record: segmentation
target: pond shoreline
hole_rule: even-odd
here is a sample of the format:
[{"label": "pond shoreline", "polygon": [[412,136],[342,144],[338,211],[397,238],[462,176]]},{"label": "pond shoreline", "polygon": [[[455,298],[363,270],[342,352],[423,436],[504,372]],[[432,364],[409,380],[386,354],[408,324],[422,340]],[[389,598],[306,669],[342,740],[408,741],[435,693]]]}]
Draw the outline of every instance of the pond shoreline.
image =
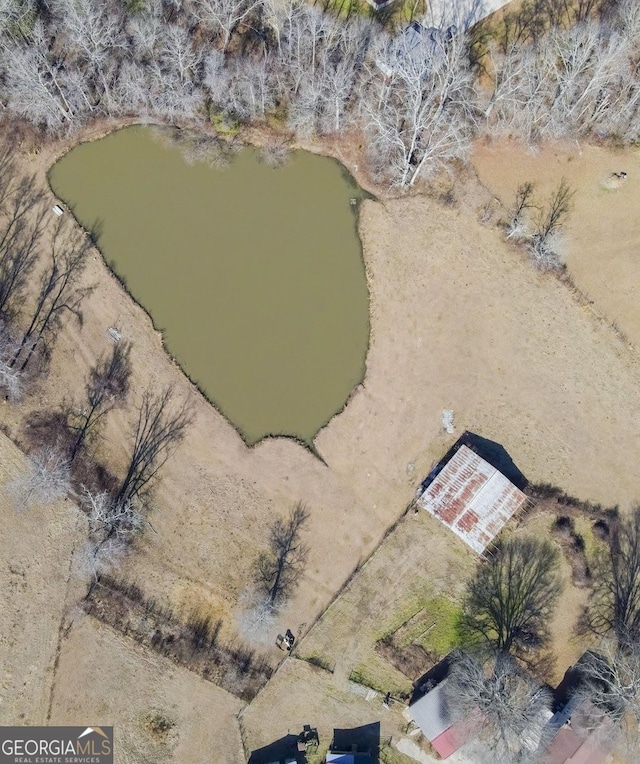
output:
[{"label": "pond shoreline", "polygon": [[[336,417],[341,414],[357,392],[363,388],[366,381],[367,367],[367,356],[371,340],[371,327],[369,306],[367,309],[367,337],[361,372],[340,406],[315,429],[315,434],[308,440],[288,432],[268,432],[261,435],[255,440],[247,438],[242,428],[234,426],[233,415],[229,417],[225,412],[225,406],[217,400],[215,392],[208,393],[206,389],[183,364],[176,353],[171,350],[164,333],[159,327],[160,321],[153,316],[153,308],[146,305],[146,300],[136,297],[136,290],[131,288],[126,277],[121,276],[113,266],[96,237],[92,237],[104,263],[121,288],[149,317],[154,330],[158,334],[165,352],[209,404],[232,424],[247,446],[251,448],[266,439],[286,438],[295,441],[322,461],[322,457],[315,448],[315,441],[320,432]],[[78,146],[95,142],[129,127],[137,126],[162,129],[164,125],[141,123],[136,120],[122,126],[121,124],[96,127],[86,132],[73,145],[65,140],[65,145],[54,147],[54,151],[48,150],[46,174],[49,190],[58,198],[53,190],[51,175],[57,162]],[[359,230],[359,202],[356,209],[352,209],[354,231],[358,243],[359,259],[364,276],[368,304],[370,292],[370,273],[366,262]],[[348,183],[357,183],[349,171],[337,158],[331,156],[327,158],[334,162]],[[80,223],[74,210],[62,199],[77,223],[91,236],[91,231]],[[167,139],[169,148],[173,148],[175,144],[170,135]],[[365,189],[363,200],[373,196]],[[300,156],[304,156],[305,149],[294,149],[295,152],[302,151]],[[189,128],[187,133],[198,135]],[[160,142],[165,143],[164,137],[160,135]],[[50,162],[51,156],[59,158]],[[181,146],[179,142],[176,147],[180,150]]]}]

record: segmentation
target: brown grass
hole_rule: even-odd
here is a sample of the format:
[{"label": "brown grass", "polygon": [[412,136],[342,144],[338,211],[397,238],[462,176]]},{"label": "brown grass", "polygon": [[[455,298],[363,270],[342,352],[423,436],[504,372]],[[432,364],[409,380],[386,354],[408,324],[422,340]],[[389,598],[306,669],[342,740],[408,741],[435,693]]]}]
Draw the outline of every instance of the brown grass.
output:
[{"label": "brown grass", "polygon": [[243,761],[243,751],[236,716],[242,705],[239,700],[189,671],[177,667],[167,660],[123,637],[88,616],[78,618],[63,645],[51,719],[51,724],[92,724],[114,725],[116,760],[119,764],[159,764],[202,760],[203,755],[215,752],[215,761],[221,764],[236,764]]},{"label": "brown grass", "polygon": [[[37,394],[15,409],[5,408],[5,426],[16,437],[36,410],[55,411],[65,399],[76,399],[89,367],[109,345],[107,327],[116,325],[134,345],[131,405],[110,415],[97,454],[114,474],[123,468],[128,427],[143,388],[173,383],[178,394],[192,397],[197,418],[183,445],[166,466],[149,516],[154,528],[136,546],[121,572],[161,605],[223,619],[222,638],[232,637],[238,600],[249,581],[251,563],[262,549],[270,521],[300,500],[311,510],[309,566],[294,599],[273,631],[308,629],[355,567],[369,555],[410,502],[421,479],[464,428],[503,443],[530,481],[553,483],[579,498],[628,508],[638,496],[637,457],[640,452],[640,365],[636,351],[610,325],[615,320],[630,337],[635,330],[632,253],[635,241],[633,208],[636,154],[612,155],[594,148],[600,159],[568,181],[584,180],[569,231],[567,262],[577,284],[592,295],[594,305],[583,302],[556,278],[535,273],[520,251],[505,244],[498,230],[479,221],[491,198],[470,180],[455,186],[456,206],[445,206],[425,196],[363,203],[360,226],[371,296],[371,343],[365,380],[343,411],[319,435],[315,443],[323,463],[293,441],[274,438],[248,450],[234,429],[202,398],[163,351],[161,338],[95,253],[85,278],[97,288],[85,305],[83,328],[68,323],[60,334],[46,377],[36,381]],[[375,683],[406,687],[408,680],[374,653],[375,637],[418,580],[433,579],[434,592],[458,592],[474,560],[456,539],[424,514],[408,516],[299,648],[336,662],[335,675],[299,661],[289,660],[246,712],[244,723],[250,743],[262,746],[289,728],[321,719],[325,729],[385,715],[345,689],[348,674],[365,667]],[[154,692],[161,700],[159,712],[175,722],[176,746],[161,756],[184,762],[189,738],[227,741],[228,726],[209,728],[186,712],[193,692],[205,708],[225,693],[88,620],[74,626],[60,656],[52,719],[75,721],[87,711],[102,722],[120,725],[130,761],[158,760],[138,727]],[[14,701],[2,711],[10,720],[42,718],[73,539],[75,509],[11,519],[12,539],[5,538],[5,556],[28,568],[27,589],[17,593],[4,625]],[[557,645],[568,644],[558,663],[563,667],[580,648],[569,644],[571,624],[581,598],[571,586],[561,604],[562,621],[553,626]],[[517,180],[511,149],[485,148],[485,167],[499,168],[507,192]],[[607,177],[606,156],[612,170],[627,169],[630,184],[614,192],[600,187],[594,178]],[[64,146],[22,160],[45,185],[45,170]],[[539,156],[536,164],[564,171],[573,163],[552,153]],[[598,267],[613,231],[620,246],[611,250],[602,286],[598,286]],[[455,410],[456,434],[448,436],[441,431],[442,408]],[[93,692],[94,663],[103,657],[108,669]],[[38,621],[38,637],[26,639],[28,623]],[[35,667],[23,689],[18,688],[27,666]],[[33,555],[33,539],[42,545],[41,555]],[[16,466],[22,457],[10,450]]]},{"label": "brown grass", "polygon": [[[25,457],[4,435],[0,433],[0,507],[4,528],[0,538],[2,605],[0,609],[0,664],[2,668],[2,701],[0,705],[0,721],[4,724],[46,724],[52,685],[55,680],[58,643],[65,608],[78,596],[77,581],[70,577],[70,559],[75,546],[82,540],[84,529],[83,516],[68,502],[64,501],[52,506],[34,506],[27,510],[19,510],[6,492],[7,482],[26,468]],[[8,406],[2,402],[3,412]]]},{"label": "brown grass", "polygon": [[203,678],[244,700],[251,700],[269,679],[272,671],[270,666],[241,644],[224,643],[219,638],[220,622],[212,623],[207,615],[201,615],[197,610],[182,618],[172,611],[158,606],[155,602],[146,600],[139,587],[102,575],[91,587],[83,603],[84,611],[127,636],[196,673]]},{"label": "brown grass", "polygon": [[[564,176],[575,191],[574,206],[567,225],[564,252],[567,268],[575,284],[592,303],[593,310],[602,315],[638,349],[640,345],[640,306],[635,289],[640,280],[640,262],[637,257],[640,240],[640,218],[637,213],[637,200],[640,194],[640,151],[636,148],[620,150],[595,146],[574,144],[551,144],[541,150],[530,150],[526,147],[503,141],[476,148],[472,161],[481,179],[505,205],[511,204],[518,184],[528,181],[533,182],[540,197],[547,198]],[[612,174],[627,171],[627,178],[621,181]]]}]

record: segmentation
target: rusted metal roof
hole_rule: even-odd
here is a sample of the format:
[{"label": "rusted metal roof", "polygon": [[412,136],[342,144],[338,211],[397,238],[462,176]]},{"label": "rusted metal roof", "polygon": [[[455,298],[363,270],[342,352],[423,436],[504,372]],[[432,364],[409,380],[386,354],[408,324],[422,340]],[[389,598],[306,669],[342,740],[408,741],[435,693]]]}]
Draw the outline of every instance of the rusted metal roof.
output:
[{"label": "rusted metal roof", "polygon": [[462,445],[420,497],[417,503],[446,525],[480,555],[513,515],[526,501],[526,496],[496,469],[466,446]]}]

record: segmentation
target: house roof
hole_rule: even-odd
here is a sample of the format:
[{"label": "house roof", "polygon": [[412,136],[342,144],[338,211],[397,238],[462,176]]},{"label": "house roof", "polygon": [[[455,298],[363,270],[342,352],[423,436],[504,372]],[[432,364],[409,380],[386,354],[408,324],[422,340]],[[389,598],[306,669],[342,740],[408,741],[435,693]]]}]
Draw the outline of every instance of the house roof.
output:
[{"label": "house roof", "polygon": [[547,755],[544,760],[545,764],[604,764],[610,750],[598,740],[596,735],[592,734],[585,739],[581,737],[569,726],[565,726],[558,731],[550,744]]},{"label": "house roof", "polygon": [[486,547],[515,513],[527,500],[526,496],[501,473],[467,446],[462,445],[423,492],[416,503],[442,522],[479,554],[483,553]]},{"label": "house roof", "polygon": [[579,749],[583,742],[574,731],[567,727],[560,729],[554,737],[545,760],[545,764],[563,764]]},{"label": "house roof", "polygon": [[468,736],[468,732],[463,722],[456,722],[446,730],[430,742],[442,759],[446,759],[457,750],[465,743]]},{"label": "house roof", "polygon": [[584,741],[580,747],[570,758],[566,760],[566,764],[603,764],[607,758],[609,750],[602,747],[593,736]]},{"label": "house roof", "polygon": [[411,717],[420,728],[425,736],[432,742],[450,728],[455,721],[445,695],[444,689],[449,680],[445,679],[431,691],[427,693],[409,707],[408,712]]},{"label": "house roof", "polygon": [[328,752],[325,761],[332,764],[371,764],[372,760],[370,754],[360,753],[350,753]]}]

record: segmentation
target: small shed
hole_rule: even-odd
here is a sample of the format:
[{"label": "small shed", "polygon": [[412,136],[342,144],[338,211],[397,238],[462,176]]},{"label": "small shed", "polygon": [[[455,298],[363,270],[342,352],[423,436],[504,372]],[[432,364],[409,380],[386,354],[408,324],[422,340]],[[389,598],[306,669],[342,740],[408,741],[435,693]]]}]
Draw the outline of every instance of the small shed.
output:
[{"label": "small shed", "polygon": [[418,506],[422,507],[448,527],[476,552],[481,555],[488,545],[510,519],[527,501],[527,496],[513,484],[500,472],[466,445],[461,445],[455,453],[423,491],[417,500]]}]

